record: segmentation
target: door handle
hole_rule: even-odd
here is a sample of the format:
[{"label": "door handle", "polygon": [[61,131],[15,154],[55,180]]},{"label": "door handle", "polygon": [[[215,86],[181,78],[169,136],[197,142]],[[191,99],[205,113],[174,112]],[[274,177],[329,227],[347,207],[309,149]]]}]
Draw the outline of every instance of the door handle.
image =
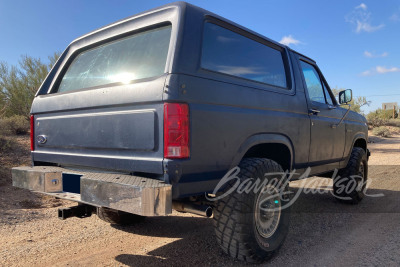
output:
[{"label": "door handle", "polygon": [[320,114],[320,110],[314,109],[316,108],[313,108],[309,109],[309,114],[312,115],[318,115],[319,112]]}]

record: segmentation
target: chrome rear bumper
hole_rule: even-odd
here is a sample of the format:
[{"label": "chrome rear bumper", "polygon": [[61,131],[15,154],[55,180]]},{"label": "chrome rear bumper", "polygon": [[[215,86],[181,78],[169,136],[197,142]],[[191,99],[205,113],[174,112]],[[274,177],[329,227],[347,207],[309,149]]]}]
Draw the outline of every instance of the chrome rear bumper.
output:
[{"label": "chrome rear bumper", "polygon": [[[105,207],[145,216],[158,216],[167,215],[172,212],[172,204],[171,185],[163,183],[163,181],[142,177],[123,174],[96,172],[77,171],[64,168],[47,166],[37,166],[33,167],[17,167],[12,169],[12,174],[13,186],[30,190],[60,198],[74,201],[100,207]],[[64,187],[70,174],[78,177],[80,182],[80,193],[64,192]]]}]

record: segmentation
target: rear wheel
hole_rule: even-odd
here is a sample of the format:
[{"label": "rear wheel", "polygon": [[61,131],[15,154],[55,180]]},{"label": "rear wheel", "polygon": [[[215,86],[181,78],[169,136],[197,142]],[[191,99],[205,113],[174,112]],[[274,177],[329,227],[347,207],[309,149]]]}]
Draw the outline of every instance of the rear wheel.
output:
[{"label": "rear wheel", "polygon": [[351,155],[346,168],[342,169],[338,172],[338,176],[334,179],[334,183],[333,187],[334,191],[334,195],[339,201],[347,203],[356,204],[360,202],[364,198],[367,179],[368,177],[368,166],[367,155],[364,149],[358,147],[354,147],[352,151]]},{"label": "rear wheel", "polygon": [[100,219],[104,221],[112,224],[125,225],[129,225],[144,221],[145,217],[143,216],[138,215],[124,212],[103,207],[99,208],[97,208],[97,214]]},{"label": "rear wheel", "polygon": [[[281,166],[272,160],[257,158],[246,158],[239,164],[240,172],[238,176],[241,185],[235,190],[217,202],[214,211],[214,224],[217,240],[223,250],[232,257],[241,260],[252,263],[261,262],[271,257],[281,246],[285,239],[288,232],[290,217],[290,208],[282,208],[288,200],[288,184],[282,170]],[[250,192],[240,192],[250,181],[253,183],[259,179],[258,190],[250,190]],[[227,192],[233,187],[227,187],[223,194]],[[281,183],[275,183],[271,182],[273,178]],[[266,174],[271,174],[273,173],[280,173],[266,177]]]}]

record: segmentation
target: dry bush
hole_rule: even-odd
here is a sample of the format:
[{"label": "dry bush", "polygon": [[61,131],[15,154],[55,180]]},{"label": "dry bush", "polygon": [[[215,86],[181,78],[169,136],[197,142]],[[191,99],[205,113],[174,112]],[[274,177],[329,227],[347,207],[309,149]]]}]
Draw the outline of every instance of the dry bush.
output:
[{"label": "dry bush", "polygon": [[386,126],[400,127],[400,119],[391,119],[387,121]]},{"label": "dry bush", "polygon": [[386,127],[381,127],[383,126],[375,128],[372,131],[373,134],[377,136],[386,137],[390,137],[391,135],[390,130]]},{"label": "dry bush", "polygon": [[388,119],[387,119],[377,112],[372,112],[368,114],[367,117],[368,124],[372,126],[373,127],[378,127],[386,125],[388,121]]},{"label": "dry bush", "polygon": [[30,128],[30,124],[29,122],[24,116],[14,115],[14,116],[6,118],[0,119],[0,134],[7,135],[5,134],[10,134],[23,135],[28,133]]},{"label": "dry bush", "polygon": [[14,144],[13,140],[10,139],[0,135],[0,153],[7,152],[8,152],[13,149]]},{"label": "dry bush", "polygon": [[0,118],[0,138],[5,135],[8,134],[8,127],[3,119]]}]

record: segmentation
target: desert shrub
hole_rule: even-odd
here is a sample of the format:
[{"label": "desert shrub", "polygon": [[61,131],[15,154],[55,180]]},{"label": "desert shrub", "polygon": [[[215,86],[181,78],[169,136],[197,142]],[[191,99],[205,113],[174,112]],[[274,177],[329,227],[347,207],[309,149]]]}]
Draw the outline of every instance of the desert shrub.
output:
[{"label": "desert shrub", "polygon": [[386,127],[381,127],[383,126],[375,128],[374,128],[372,132],[374,135],[384,137],[390,137],[390,130]]},{"label": "desert shrub", "polygon": [[[368,115],[374,114],[380,118],[386,120],[393,119],[393,110],[383,110],[379,108],[379,109],[376,110],[369,113]],[[395,110],[394,119],[398,117],[398,112],[396,111]]]},{"label": "desert shrub", "polygon": [[0,136],[0,153],[5,152],[7,152],[11,150],[14,144],[13,141],[3,136]]},{"label": "desert shrub", "polygon": [[377,109],[377,110],[370,112],[367,116],[367,118],[368,124],[374,127],[380,127],[378,126],[388,125],[389,121],[394,120],[392,121],[397,121],[394,119],[398,118],[398,113],[396,110],[393,118],[393,110],[387,110]]},{"label": "desert shrub", "polygon": [[0,138],[4,135],[8,133],[8,127],[3,119],[0,118]]},{"label": "desert shrub", "polygon": [[394,116],[393,118],[393,110],[381,110],[381,116],[385,119],[389,120],[390,119],[394,119],[398,118],[398,113],[395,109]]},{"label": "desert shrub", "polygon": [[30,124],[29,122],[24,116],[14,115],[14,116],[7,118],[0,119],[0,133],[5,134],[15,134],[20,135],[27,134],[30,128]]},{"label": "desert shrub", "polygon": [[388,120],[388,119],[383,118],[377,111],[375,112],[370,112],[367,116],[367,118],[368,124],[372,126],[373,127],[379,127],[387,124]]},{"label": "desert shrub", "polygon": [[387,126],[400,127],[400,119],[392,119],[388,120],[386,124]]}]

